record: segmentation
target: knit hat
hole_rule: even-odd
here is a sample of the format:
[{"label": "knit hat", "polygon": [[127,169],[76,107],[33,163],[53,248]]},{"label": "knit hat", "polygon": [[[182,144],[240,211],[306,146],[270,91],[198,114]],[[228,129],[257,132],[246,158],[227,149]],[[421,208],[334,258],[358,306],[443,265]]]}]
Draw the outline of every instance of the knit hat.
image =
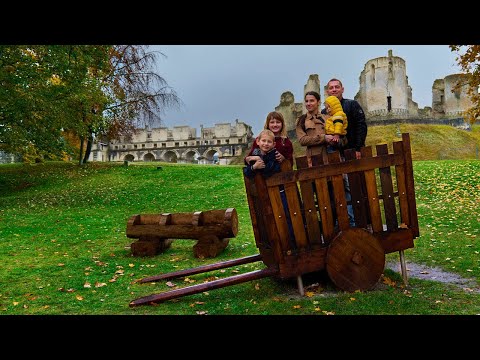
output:
[{"label": "knit hat", "polygon": [[342,107],[339,99],[335,96],[329,96],[325,99],[325,103],[328,104],[331,109],[333,115],[340,112],[343,112],[343,108]]}]

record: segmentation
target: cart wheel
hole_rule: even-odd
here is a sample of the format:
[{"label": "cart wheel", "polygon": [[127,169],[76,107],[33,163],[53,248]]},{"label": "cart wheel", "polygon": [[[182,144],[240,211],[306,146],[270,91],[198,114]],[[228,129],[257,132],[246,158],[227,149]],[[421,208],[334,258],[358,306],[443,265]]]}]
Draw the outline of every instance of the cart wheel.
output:
[{"label": "cart wheel", "polygon": [[345,291],[352,292],[356,290],[370,290],[377,284],[384,270],[385,264],[385,252],[379,241],[372,235],[364,229],[354,228],[350,228],[339,233],[332,241],[327,251],[326,260],[326,269],[330,278],[337,287]]}]

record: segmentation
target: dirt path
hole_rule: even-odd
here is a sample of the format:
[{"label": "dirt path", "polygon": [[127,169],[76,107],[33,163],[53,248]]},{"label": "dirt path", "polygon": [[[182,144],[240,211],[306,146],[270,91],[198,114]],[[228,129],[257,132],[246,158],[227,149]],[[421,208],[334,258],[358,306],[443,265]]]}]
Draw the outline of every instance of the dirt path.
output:
[{"label": "dirt path", "polygon": [[[480,293],[480,287],[476,283],[475,279],[464,278],[457,274],[448,272],[436,267],[429,267],[424,265],[406,262],[407,272],[409,278],[411,277],[420,279],[436,281],[455,285],[466,291]],[[386,268],[390,269],[401,274],[400,262],[391,261],[386,264]]]}]

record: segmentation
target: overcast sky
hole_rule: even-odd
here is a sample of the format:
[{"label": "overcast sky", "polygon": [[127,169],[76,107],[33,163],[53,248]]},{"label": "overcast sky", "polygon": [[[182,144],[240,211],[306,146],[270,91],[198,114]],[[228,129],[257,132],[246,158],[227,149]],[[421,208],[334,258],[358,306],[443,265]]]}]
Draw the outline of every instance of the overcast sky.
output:
[{"label": "overcast sky", "polygon": [[389,49],[393,50],[393,55],[405,59],[408,82],[412,89],[412,99],[421,108],[432,105],[432,85],[435,80],[460,71],[455,59],[455,55],[447,45],[150,45],[149,50],[161,51],[166,57],[158,56],[158,72],[176,92],[183,102],[183,106],[178,110],[168,110],[161,115],[165,126],[169,127],[187,125],[197,128],[198,137],[201,123],[206,127],[213,127],[215,123],[232,123],[237,119],[251,125],[255,135],[262,129],[267,114],[279,105],[280,97],[283,92],[290,91],[294,94],[295,102],[303,102],[303,88],[310,74],[319,74],[321,89],[331,77],[340,78],[345,88],[344,97],[353,98],[359,89],[359,76],[366,62],[374,58],[387,56]]}]

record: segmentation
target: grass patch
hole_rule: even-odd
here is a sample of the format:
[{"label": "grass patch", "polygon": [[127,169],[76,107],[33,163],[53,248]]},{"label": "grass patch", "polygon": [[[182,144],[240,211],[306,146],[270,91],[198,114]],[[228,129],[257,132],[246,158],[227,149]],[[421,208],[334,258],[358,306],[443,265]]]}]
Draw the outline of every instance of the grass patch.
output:
[{"label": "grass patch", "polygon": [[[399,273],[387,269],[377,288],[369,292],[347,293],[337,290],[327,281],[318,281],[317,274],[306,274],[304,284],[308,289],[307,296],[299,297],[295,282],[268,278],[227,287],[168,301],[154,306],[128,307],[129,302],[139,297],[171,289],[166,282],[136,284],[135,280],[145,277],[206,264],[257,254],[244,186],[241,166],[221,166],[154,163],[131,163],[128,167],[110,163],[95,163],[80,167],[75,163],[48,163],[29,165],[0,165],[0,261],[0,314],[9,315],[36,314],[153,315],[317,315],[480,314],[480,294],[453,285],[411,278],[408,289],[404,287]],[[478,287],[480,275],[479,234],[480,164],[478,160],[449,160],[445,161],[414,161],[414,170],[420,234],[413,249],[405,250],[406,262],[416,262],[441,268],[475,280]],[[200,260],[193,256],[193,240],[176,240],[166,252],[150,258],[132,257],[129,247],[131,241],[125,234],[127,221],[132,215],[142,213],[185,212],[225,208],[236,207],[239,220],[239,233],[217,258]],[[264,268],[263,262],[172,280],[176,286],[181,287],[252,270]],[[399,254],[393,253],[386,257],[397,261]]]}]

